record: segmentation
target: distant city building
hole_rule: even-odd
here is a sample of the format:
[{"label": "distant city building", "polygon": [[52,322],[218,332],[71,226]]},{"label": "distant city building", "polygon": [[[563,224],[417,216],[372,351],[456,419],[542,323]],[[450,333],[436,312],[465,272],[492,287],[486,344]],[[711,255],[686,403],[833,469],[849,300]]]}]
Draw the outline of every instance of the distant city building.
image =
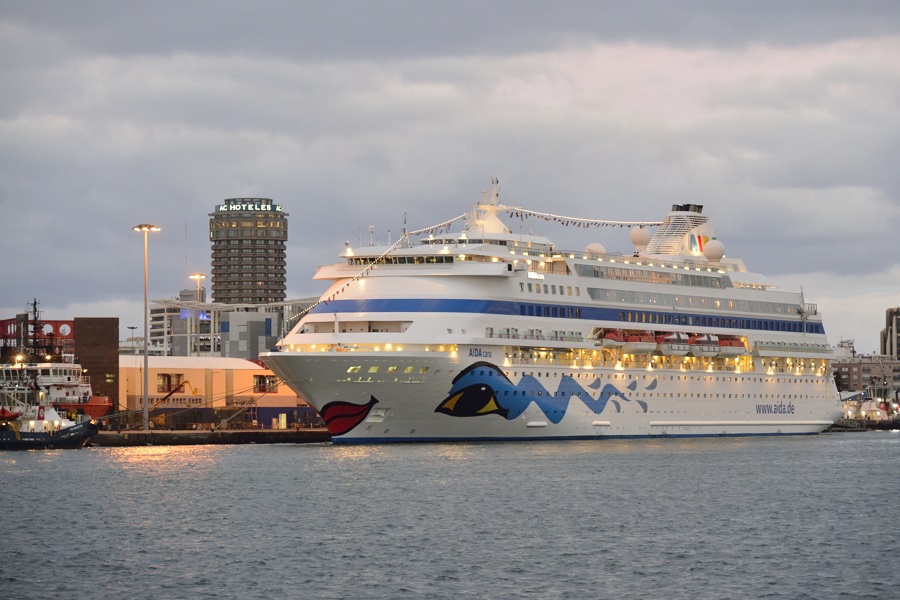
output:
[{"label": "distant city building", "polygon": [[883,355],[836,355],[832,363],[838,388],[841,392],[864,391],[867,398],[879,398],[892,401],[896,401],[900,392],[900,360],[895,357]]},{"label": "distant city building", "polygon": [[231,304],[266,304],[285,301],[286,297],[286,244],[288,237],[287,213],[270,199],[260,198],[234,198],[225,200],[210,215],[210,238],[212,254],[211,291],[213,302]]},{"label": "distant city building", "polygon": [[[147,352],[153,356],[216,356],[256,360],[262,351],[275,349],[277,343],[297,321],[300,313],[316,302],[318,298],[307,298],[267,304],[235,304],[196,302],[196,291],[183,290],[178,299],[152,300],[150,310],[150,345]],[[142,353],[142,347],[139,342],[137,352]]]},{"label": "distant city building", "polygon": [[900,358],[900,308],[888,308],[886,312],[885,320],[886,324],[885,329],[881,330],[880,343],[880,348],[881,354],[896,358]]}]

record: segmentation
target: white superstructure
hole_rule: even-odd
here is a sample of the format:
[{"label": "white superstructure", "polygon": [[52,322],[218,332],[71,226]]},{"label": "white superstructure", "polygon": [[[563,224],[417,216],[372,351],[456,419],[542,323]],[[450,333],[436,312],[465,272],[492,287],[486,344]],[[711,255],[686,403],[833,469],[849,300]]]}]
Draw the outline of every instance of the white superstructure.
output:
[{"label": "white superstructure", "polygon": [[[805,302],[801,293],[780,291],[737,259],[727,258],[699,205],[676,205],[661,223],[632,223],[633,254],[610,254],[598,243],[580,251],[560,250],[546,237],[514,233],[502,222],[501,215],[561,220],[584,227],[624,223],[559,217],[499,204],[497,185],[469,214],[431,228],[406,234],[394,245],[346,248],[339,263],[319,268],[316,277],[333,284],[280,343],[280,351],[262,354],[262,361],[323,415],[335,442],[366,442],[800,434],[820,433],[842,414],[830,364],[831,353],[816,306]],[[456,219],[465,221],[459,233],[444,233]]]}]

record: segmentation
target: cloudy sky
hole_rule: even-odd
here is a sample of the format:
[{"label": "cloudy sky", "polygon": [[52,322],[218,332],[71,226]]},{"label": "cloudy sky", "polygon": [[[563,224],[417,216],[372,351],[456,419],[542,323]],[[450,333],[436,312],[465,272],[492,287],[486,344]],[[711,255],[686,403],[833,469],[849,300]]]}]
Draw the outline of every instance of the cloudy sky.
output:
[{"label": "cloudy sky", "polygon": [[[324,286],[311,280],[316,265],[332,262],[346,240],[356,243],[373,224],[380,239],[399,235],[405,213],[413,230],[465,212],[497,176],[503,202],[570,216],[630,220],[660,220],[673,203],[702,203],[728,253],[820,306],[831,342],[852,337],[859,352],[876,351],[886,308],[900,305],[900,6],[894,1],[725,1],[703,0],[559,1],[249,1],[61,2],[0,0],[0,250],[3,255],[0,318],[12,317],[37,297],[47,319],[118,316],[122,328],[142,324],[143,243],[130,227],[148,221],[164,228],[150,239],[150,298],[171,298],[195,284],[186,275],[211,270],[207,214],[226,197],[268,197],[284,205],[289,217],[288,297],[318,296]],[[627,236],[606,230],[577,231],[549,226],[540,230],[562,248],[582,249],[590,240],[628,252]]]}]

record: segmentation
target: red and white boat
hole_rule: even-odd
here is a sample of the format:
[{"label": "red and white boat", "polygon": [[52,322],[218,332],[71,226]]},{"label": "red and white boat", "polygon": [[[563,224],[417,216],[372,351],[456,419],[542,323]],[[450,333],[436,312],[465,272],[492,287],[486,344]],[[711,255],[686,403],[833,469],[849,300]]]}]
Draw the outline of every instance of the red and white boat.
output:
[{"label": "red and white boat", "polygon": [[739,338],[733,337],[721,337],[719,340],[720,351],[719,349],[719,356],[728,357],[740,356],[748,353],[743,341]]},{"label": "red and white boat", "polygon": [[626,354],[639,354],[653,352],[657,346],[657,341],[655,336],[648,334],[626,334],[624,337],[624,343],[621,347],[621,351]]},{"label": "red and white boat", "polygon": [[658,349],[660,353],[664,355],[681,356],[687,355],[691,349],[689,338],[686,334],[679,332],[674,333],[659,335],[656,339]]},{"label": "red and white boat", "polygon": [[690,351],[694,356],[707,357],[717,356],[721,350],[718,337],[714,335],[706,334],[690,336]]},{"label": "red and white boat", "polygon": [[621,348],[625,343],[625,336],[622,330],[615,329],[617,330],[611,330],[601,331],[599,337],[599,346],[606,348]]}]

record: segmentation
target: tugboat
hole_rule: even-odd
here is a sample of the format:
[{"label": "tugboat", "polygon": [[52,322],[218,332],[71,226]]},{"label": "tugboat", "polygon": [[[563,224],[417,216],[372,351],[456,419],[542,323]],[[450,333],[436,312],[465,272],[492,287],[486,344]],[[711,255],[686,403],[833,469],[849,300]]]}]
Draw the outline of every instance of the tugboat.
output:
[{"label": "tugboat", "polygon": [[0,367],[0,449],[78,448],[86,445],[99,429],[97,419],[111,411],[112,404],[109,398],[93,395],[89,380],[85,377],[73,354],[68,354],[44,333],[36,299],[32,306],[33,316],[22,329],[22,335],[16,339],[16,346],[4,346],[4,362]]},{"label": "tugboat", "polygon": [[15,406],[24,410],[10,410],[0,406],[0,450],[66,449],[84,447],[99,431],[98,422],[94,420],[75,422],[63,417],[50,405],[40,404],[28,406]]}]

